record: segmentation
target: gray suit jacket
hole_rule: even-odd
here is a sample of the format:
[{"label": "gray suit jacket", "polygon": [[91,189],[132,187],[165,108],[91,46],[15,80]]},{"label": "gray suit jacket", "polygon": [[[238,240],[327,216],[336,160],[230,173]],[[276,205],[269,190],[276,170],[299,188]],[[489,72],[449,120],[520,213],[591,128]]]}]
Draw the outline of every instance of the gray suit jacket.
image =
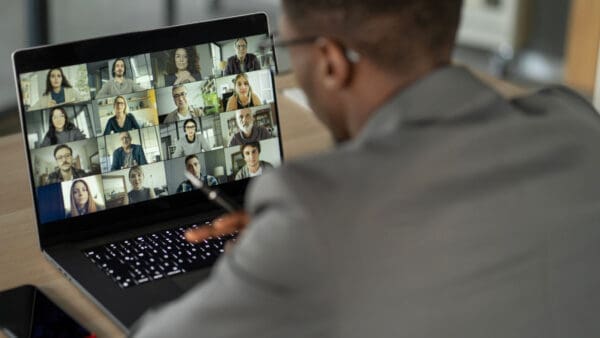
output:
[{"label": "gray suit jacket", "polygon": [[263,337],[600,337],[600,185],[594,182],[600,172],[600,120],[588,103],[564,88],[545,89],[529,97],[507,101],[459,67],[442,68],[398,94],[376,113],[358,138],[329,153],[288,164],[253,181],[246,204],[253,221],[233,250],[220,259],[209,280],[190,291],[186,296],[145,317],[138,336]]}]

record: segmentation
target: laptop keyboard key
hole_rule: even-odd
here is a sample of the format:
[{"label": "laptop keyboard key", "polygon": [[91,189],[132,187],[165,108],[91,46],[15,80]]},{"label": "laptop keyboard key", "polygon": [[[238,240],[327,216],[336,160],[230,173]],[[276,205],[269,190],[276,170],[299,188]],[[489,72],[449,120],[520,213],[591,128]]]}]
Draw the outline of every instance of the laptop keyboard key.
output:
[{"label": "laptop keyboard key", "polygon": [[182,226],[145,235],[88,249],[81,251],[84,255],[97,266],[122,288],[126,288],[186,272],[211,266],[216,260],[220,254],[224,252],[224,243],[236,236],[224,236],[212,238],[197,244],[188,243],[185,239],[184,234],[188,229],[198,227],[198,223],[187,226]]}]

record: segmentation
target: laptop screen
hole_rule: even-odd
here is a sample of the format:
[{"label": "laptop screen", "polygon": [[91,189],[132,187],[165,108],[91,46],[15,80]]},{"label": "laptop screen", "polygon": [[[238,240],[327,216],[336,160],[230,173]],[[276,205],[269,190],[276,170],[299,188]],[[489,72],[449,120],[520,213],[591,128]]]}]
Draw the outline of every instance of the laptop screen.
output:
[{"label": "laptop screen", "polygon": [[23,125],[36,213],[41,233],[56,233],[49,228],[76,231],[86,224],[97,226],[115,216],[124,221],[201,204],[208,210],[213,207],[197,192],[183,174],[187,170],[208,185],[239,197],[246,184],[235,184],[262,174],[281,164],[282,155],[273,76],[275,62],[272,50],[262,50],[258,47],[268,34],[265,15],[248,16],[109,37],[61,45],[18,51],[14,57]]}]

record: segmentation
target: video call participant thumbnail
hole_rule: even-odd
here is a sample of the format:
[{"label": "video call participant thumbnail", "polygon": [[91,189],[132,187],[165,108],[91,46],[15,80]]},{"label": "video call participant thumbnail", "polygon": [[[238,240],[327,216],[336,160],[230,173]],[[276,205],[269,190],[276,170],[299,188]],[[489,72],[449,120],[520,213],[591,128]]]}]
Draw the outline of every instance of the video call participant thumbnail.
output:
[{"label": "video call participant thumbnail", "polygon": [[201,133],[197,133],[198,129],[197,123],[195,119],[190,118],[183,123],[183,127],[184,137],[179,138],[176,145],[176,148],[173,154],[173,157],[179,157],[205,151],[209,151],[212,149],[208,142]]},{"label": "video call participant thumbnail", "polygon": [[199,81],[202,79],[200,71],[200,60],[194,47],[188,47],[184,48],[177,48],[170,54],[167,63],[167,73],[164,78],[165,86],[170,86],[174,85]]},{"label": "video call participant thumbnail", "polygon": [[88,175],[84,170],[78,169],[74,167],[72,162],[73,158],[73,151],[67,144],[63,144],[56,147],[54,151],[54,157],[57,163],[57,169],[53,172],[48,175],[48,184],[57,183],[87,176]]},{"label": "video call participant thumbnail", "polygon": [[48,71],[46,78],[46,87],[44,92],[41,97],[29,110],[40,109],[56,106],[55,105],[83,100],[80,93],[75,89],[72,86],[64,74],[62,68],[53,68]]},{"label": "video call participant thumbnail", "polygon": [[234,134],[229,142],[229,146],[235,146],[240,145],[251,142],[257,142],[264,139],[271,138],[272,135],[267,128],[260,126],[255,125],[255,121],[254,116],[252,110],[248,109],[243,109],[236,111],[236,123],[238,127],[239,131]]},{"label": "video call participant thumbnail", "polygon": [[243,108],[258,106],[262,104],[260,97],[254,93],[250,84],[248,76],[246,73],[240,73],[233,79],[234,87],[234,92],[232,96],[228,99],[225,111],[231,111]]},{"label": "video call participant thumbnail", "polygon": [[183,84],[179,84],[172,87],[172,95],[174,102],[176,106],[176,109],[169,113],[165,119],[164,119],[163,123],[171,123],[186,120],[192,117],[198,117],[203,116],[203,111],[201,108],[197,108],[190,105],[187,100],[187,89]]},{"label": "video call participant thumbnail", "polygon": [[[218,181],[214,176],[208,175],[201,175],[202,168],[199,160],[197,155],[193,154],[189,155],[185,158],[185,166],[187,171],[209,186],[218,185]],[[186,181],[181,182],[176,191],[178,193],[191,191],[196,189],[189,180],[184,180]]]},{"label": "video call participant thumbnail", "polygon": [[144,173],[142,167],[138,166],[133,166],[129,171],[128,177],[131,184],[132,188],[128,193],[128,203],[135,203],[153,199],[157,197],[155,193],[153,188],[145,187],[143,185],[144,177]]},{"label": "video call participant thumbnail", "polygon": [[124,97],[119,95],[114,99],[113,108],[114,116],[111,117],[107,122],[103,135],[108,135],[112,133],[116,133],[126,131],[133,129],[139,129],[140,127],[133,115],[129,113],[129,109],[127,101]]},{"label": "video call participant thumbnail", "polygon": [[101,98],[132,93],[136,91],[141,91],[146,90],[131,79],[125,77],[127,74],[127,70],[125,60],[120,57],[113,62],[112,67],[112,72],[113,78],[104,83],[101,88],[96,95],[96,98]]},{"label": "video call participant thumbnail", "polygon": [[57,107],[52,109],[49,115],[49,129],[44,137],[40,146],[46,146],[66,143],[69,142],[86,139],[85,134],[72,123],[69,120],[65,109],[61,107]]},{"label": "video call participant thumbnail", "polygon": [[114,150],[112,157],[112,163],[111,170],[117,170],[121,169],[130,168],[134,166],[147,164],[147,162],[142,146],[136,144],[132,144],[132,139],[130,133],[126,131],[119,134],[119,138],[121,142],[121,146]]},{"label": "video call participant thumbnail", "polygon": [[230,75],[252,71],[261,69],[260,63],[258,59],[255,55],[251,53],[247,53],[248,45],[246,38],[240,38],[235,40],[234,47],[236,54],[228,58],[226,67],[225,71],[225,75]]},{"label": "video call participant thumbnail", "polygon": [[264,172],[273,168],[273,165],[269,162],[260,160],[260,155],[261,149],[260,142],[250,142],[240,146],[240,150],[242,153],[245,164],[235,175],[235,180],[239,180],[251,177],[259,176],[263,174]]},{"label": "video call participant thumbnail", "polygon": [[93,197],[94,193],[86,181],[82,179],[78,179],[72,182],[71,187],[69,191],[70,203],[70,210],[66,217],[72,217],[89,214],[104,209],[104,206],[97,204]]}]

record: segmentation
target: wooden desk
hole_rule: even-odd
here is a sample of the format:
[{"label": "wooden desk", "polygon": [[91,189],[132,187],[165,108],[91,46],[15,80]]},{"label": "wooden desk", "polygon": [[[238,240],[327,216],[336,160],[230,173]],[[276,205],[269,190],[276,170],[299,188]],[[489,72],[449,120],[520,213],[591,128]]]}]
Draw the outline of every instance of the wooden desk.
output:
[{"label": "wooden desk", "polygon": [[[0,185],[1,189],[0,198],[0,291],[23,284],[31,284],[36,285],[77,320],[101,337],[121,337],[125,334],[112,322],[98,308],[43,257],[40,251],[32,207],[31,193],[27,176],[27,167],[22,134],[14,134],[0,138],[0,153],[2,157],[0,164]],[[283,141],[284,155],[287,160],[326,149],[332,145],[332,141],[327,131],[310,113],[284,96],[281,90],[289,87],[295,82],[291,76],[277,78],[280,125]]]}]

